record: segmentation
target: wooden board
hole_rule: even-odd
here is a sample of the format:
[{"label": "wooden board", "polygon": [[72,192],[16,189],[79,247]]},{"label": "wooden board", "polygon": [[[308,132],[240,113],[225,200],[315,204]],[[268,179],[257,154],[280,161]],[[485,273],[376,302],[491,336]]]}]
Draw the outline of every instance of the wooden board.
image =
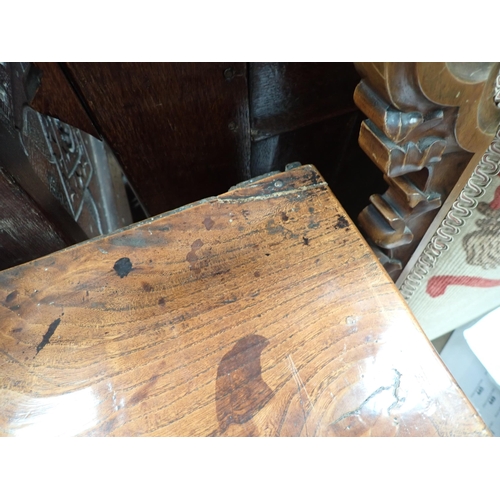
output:
[{"label": "wooden board", "polygon": [[354,111],[355,107],[353,99],[354,90],[360,79],[352,63],[266,63],[249,63],[250,112],[252,132],[252,139],[256,141],[301,128],[340,115]]},{"label": "wooden board", "polygon": [[450,376],[386,274],[315,168],[304,166],[237,187],[227,193],[144,222],[110,236],[98,238],[13,269],[0,273],[0,357],[2,364],[0,388],[0,433],[4,435],[172,436],[381,436],[490,435],[484,424]]},{"label": "wooden board", "polygon": [[89,134],[99,138],[99,135],[86,111],[62,70],[63,66],[58,63],[50,62],[38,62],[33,64],[39,71],[39,85],[33,98],[33,100],[29,103],[32,108],[41,113],[58,119]]},{"label": "wooden board", "polygon": [[17,183],[9,173],[0,166],[0,269],[5,269],[67,247],[62,231],[49,220],[44,212],[38,205]]},{"label": "wooden board", "polygon": [[112,148],[143,205],[153,215],[226,191],[231,185],[250,177],[250,144],[246,63],[66,63],[63,67],[100,132]]}]

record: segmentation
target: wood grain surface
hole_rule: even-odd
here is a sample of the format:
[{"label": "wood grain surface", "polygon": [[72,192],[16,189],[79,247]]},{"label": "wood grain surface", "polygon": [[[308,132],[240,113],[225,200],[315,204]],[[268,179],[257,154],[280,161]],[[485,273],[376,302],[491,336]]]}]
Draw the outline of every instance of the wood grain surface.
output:
[{"label": "wood grain surface", "polygon": [[337,116],[355,111],[353,92],[360,79],[352,63],[265,63],[249,63],[249,101],[252,139],[256,141],[298,129]]},{"label": "wood grain surface", "polygon": [[138,196],[150,215],[154,215],[226,191],[232,185],[250,177],[250,141],[246,63],[65,63],[63,67],[90,114],[93,122],[110,145]]},{"label": "wood grain surface", "polygon": [[33,64],[40,71],[39,80],[40,83],[30,104],[32,108],[41,113],[58,119],[89,134],[99,138],[99,134],[93,124],[90,118],[79,99],[75,91],[71,86],[62,69],[60,69],[65,67],[56,62],[38,62]]},{"label": "wood grain surface", "polygon": [[444,367],[388,277],[315,168],[304,166],[238,186],[230,192],[142,222],[123,231],[77,245],[33,262],[0,273],[0,431],[1,435],[169,436],[441,436],[489,435],[486,427]]},{"label": "wood grain surface", "polygon": [[34,259],[61,249],[67,246],[63,233],[58,226],[53,224],[38,204],[24,191],[7,171],[0,167],[0,269],[5,269]]}]

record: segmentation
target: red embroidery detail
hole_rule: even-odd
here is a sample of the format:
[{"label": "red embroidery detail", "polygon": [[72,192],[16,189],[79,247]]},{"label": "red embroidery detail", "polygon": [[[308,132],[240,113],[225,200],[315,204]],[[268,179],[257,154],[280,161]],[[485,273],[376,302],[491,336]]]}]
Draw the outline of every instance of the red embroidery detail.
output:
[{"label": "red embroidery detail", "polygon": [[427,284],[426,291],[433,298],[443,295],[446,291],[447,287],[451,285],[457,285],[475,287],[483,288],[500,286],[500,280],[496,280],[484,278],[464,276],[457,276],[443,275],[441,276],[435,276],[429,279]]},{"label": "red embroidery detail", "polygon": [[498,186],[495,191],[494,198],[493,200],[490,204],[490,208],[492,209],[499,210],[500,208],[500,186]]}]

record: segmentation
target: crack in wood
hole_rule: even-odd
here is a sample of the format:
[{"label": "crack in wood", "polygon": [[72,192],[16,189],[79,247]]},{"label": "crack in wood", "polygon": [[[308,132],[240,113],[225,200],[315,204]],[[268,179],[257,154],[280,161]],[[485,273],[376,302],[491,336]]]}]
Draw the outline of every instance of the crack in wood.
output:
[{"label": "crack in wood", "polygon": [[351,416],[358,415],[366,404],[372,399],[376,396],[384,391],[392,389],[395,400],[387,409],[387,410],[390,415],[391,410],[395,408],[399,403],[404,401],[404,399],[400,399],[398,394],[400,386],[400,382],[402,375],[397,369],[393,369],[396,375],[396,377],[392,385],[388,386],[382,386],[377,389],[371,394],[354,410],[347,412],[340,416],[340,417],[330,424],[331,426],[335,425],[339,422]]}]

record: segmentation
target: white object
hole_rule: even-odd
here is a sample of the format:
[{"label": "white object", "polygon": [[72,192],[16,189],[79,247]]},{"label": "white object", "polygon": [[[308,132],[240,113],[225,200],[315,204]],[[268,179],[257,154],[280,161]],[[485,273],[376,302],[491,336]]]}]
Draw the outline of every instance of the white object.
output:
[{"label": "white object", "polygon": [[469,399],[492,433],[500,437],[500,386],[489,373],[472,350],[464,336],[464,331],[469,330],[483,318],[481,318],[456,329],[451,336],[441,353],[441,358],[465,394]]},{"label": "white object", "polygon": [[464,330],[464,337],[472,351],[494,380],[500,386],[500,308],[497,308],[484,316],[478,321]]}]

